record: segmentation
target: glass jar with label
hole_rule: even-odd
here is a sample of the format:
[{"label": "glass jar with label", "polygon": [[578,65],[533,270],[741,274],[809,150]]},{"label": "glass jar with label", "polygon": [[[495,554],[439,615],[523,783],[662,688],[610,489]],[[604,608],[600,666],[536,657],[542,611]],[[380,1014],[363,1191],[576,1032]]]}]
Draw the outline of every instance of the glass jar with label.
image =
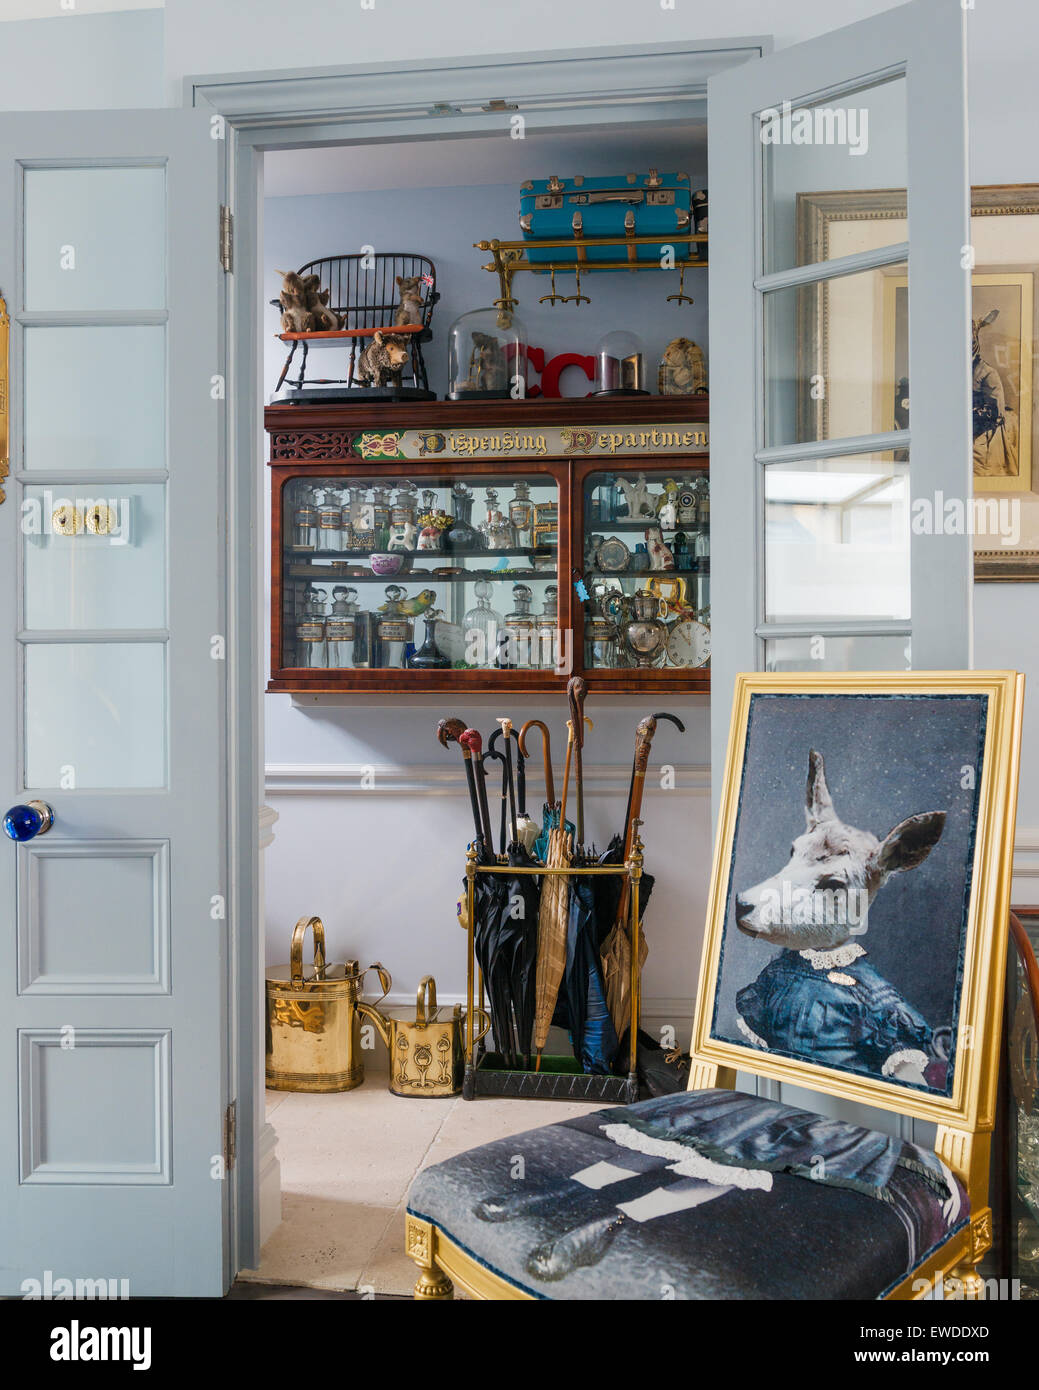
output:
[{"label": "glass jar with label", "polygon": [[467,611],[463,620],[465,651],[464,659],[468,665],[481,668],[490,668],[494,663],[499,644],[499,635],[503,630],[503,618],[490,604],[492,586],[487,580],[480,580],[475,583],[476,604]]},{"label": "glass jar with label", "polygon": [[385,588],[386,603],[381,611],[376,630],[378,653],[377,665],[381,667],[398,668],[403,666],[406,645],[413,642],[414,630],[413,623],[403,609],[403,602],[406,592],[400,585],[390,585]]},{"label": "glass jar with label", "polygon": [[335,489],[325,489],[317,492],[317,551],[325,553],[333,552],[338,553],[342,550],[342,501]]},{"label": "glass jar with label", "polygon": [[537,621],[535,632],[535,643],[532,655],[531,666],[537,669],[555,669],[557,654],[556,650],[558,617],[558,590],[556,585],[548,585],[545,590],[542,612]]},{"label": "glass jar with label", "polygon": [[326,637],[326,663],[329,669],[345,669],[354,667],[354,651],[357,633],[357,591],[352,588],[338,586],[333,589],[331,611],[325,625]]},{"label": "glass jar with label", "polygon": [[488,487],[486,491],[486,517],[482,527],[488,548],[506,550],[515,548],[515,533],[511,522],[499,506],[497,489]]},{"label": "glass jar with label", "polygon": [[532,591],[526,584],[518,583],[513,586],[514,609],[506,616],[504,625],[506,641],[500,649],[497,664],[501,669],[529,669],[532,663],[532,646],[536,623],[531,611]]},{"label": "glass jar with label", "polygon": [[395,527],[415,524],[418,513],[418,501],[415,485],[410,482],[403,482],[398,485],[398,489],[391,508],[391,525]]},{"label": "glass jar with label", "polygon": [[303,486],[298,486],[296,493],[297,502],[293,513],[293,545],[296,550],[312,551],[316,549],[317,541],[317,511],[311,490]]},{"label": "glass jar with label", "polygon": [[509,520],[515,534],[514,544],[518,546],[530,545],[531,541],[531,530],[533,518],[533,504],[529,494],[529,485],[523,480],[516,480],[514,496],[509,503]]},{"label": "glass jar with label", "polygon": [[378,533],[389,528],[391,517],[391,509],[388,491],[384,486],[373,486],[372,516],[372,528]]},{"label": "glass jar with label", "polygon": [[296,638],[297,666],[306,669],[325,669],[327,665],[327,653],[324,616],[327,594],[325,590],[315,589],[309,593],[302,614],[296,624]]}]

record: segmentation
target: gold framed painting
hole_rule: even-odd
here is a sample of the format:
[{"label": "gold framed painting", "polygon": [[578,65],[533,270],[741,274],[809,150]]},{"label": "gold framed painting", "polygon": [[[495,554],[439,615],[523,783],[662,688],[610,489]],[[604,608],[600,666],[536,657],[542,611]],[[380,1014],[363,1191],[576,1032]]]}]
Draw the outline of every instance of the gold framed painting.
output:
[{"label": "gold framed painting", "polygon": [[944,1124],[982,1130],[992,1123],[998,1055],[998,1021],[1006,943],[1024,678],[1012,672],[851,672],[795,675],[762,673],[737,677],[710,893],[692,1050],[694,1060],[746,1071]]},{"label": "gold framed painting", "polygon": [[[973,541],[976,581],[1039,581],[1039,401],[1035,387],[1035,346],[1039,338],[1039,257],[1039,185],[992,185],[972,188],[974,371],[974,494],[994,500],[985,515],[995,515],[996,499],[1008,493],[1015,497],[1011,522],[996,535],[979,532]],[[798,437],[805,441],[898,428],[908,421],[909,399],[905,352],[904,304],[906,268],[903,264],[802,289],[798,305],[798,381],[822,380],[828,384],[824,392],[801,390],[798,397]],[[873,250],[907,239],[905,189],[878,190],[805,192],[797,196],[798,260],[802,264]]]}]

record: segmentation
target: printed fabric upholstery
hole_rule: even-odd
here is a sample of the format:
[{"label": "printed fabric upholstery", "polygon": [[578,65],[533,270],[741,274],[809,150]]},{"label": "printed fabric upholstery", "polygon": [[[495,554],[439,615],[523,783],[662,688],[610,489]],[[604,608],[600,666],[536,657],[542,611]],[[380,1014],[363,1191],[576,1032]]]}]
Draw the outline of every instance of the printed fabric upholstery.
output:
[{"label": "printed fabric upholstery", "polygon": [[538,1298],[582,1300],[645,1299],[875,1299],[899,1283],[935,1249],[968,1223],[968,1200],[962,1185],[933,1152],[884,1134],[739,1092],[708,1090],[663,1096],[631,1106],[605,1109],[482,1146],[420,1172],[411,1190],[408,1210],[433,1224],[493,1272]]}]

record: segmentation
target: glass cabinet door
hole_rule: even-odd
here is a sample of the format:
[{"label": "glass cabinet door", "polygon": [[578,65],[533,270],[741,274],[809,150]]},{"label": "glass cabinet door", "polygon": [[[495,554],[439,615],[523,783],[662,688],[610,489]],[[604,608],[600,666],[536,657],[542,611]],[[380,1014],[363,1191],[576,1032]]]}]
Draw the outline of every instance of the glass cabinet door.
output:
[{"label": "glass cabinet door", "polygon": [[281,491],[283,597],[280,665],[300,676],[366,671],[471,671],[568,673],[572,666],[571,644],[559,624],[559,485],[549,474],[516,470],[494,474],[391,476],[386,473],[310,475],[288,479]]},{"label": "glass cabinet door", "polygon": [[581,490],[582,537],[583,661],[586,672],[687,672],[706,669],[710,656],[710,491],[704,458],[616,470],[587,472]]}]

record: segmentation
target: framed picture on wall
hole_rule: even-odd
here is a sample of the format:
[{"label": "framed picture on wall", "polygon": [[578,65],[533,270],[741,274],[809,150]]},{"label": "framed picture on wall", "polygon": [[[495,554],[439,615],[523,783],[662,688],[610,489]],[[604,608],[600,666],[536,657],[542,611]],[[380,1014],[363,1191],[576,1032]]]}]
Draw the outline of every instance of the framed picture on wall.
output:
[{"label": "framed picture on wall", "polygon": [[[1039,337],[1039,259],[1039,185],[998,185],[973,188],[972,201],[974,380],[973,411],[975,497],[991,499],[984,530],[973,541],[976,581],[1039,581],[1039,403],[1035,389],[1035,347]],[[798,427],[800,439],[822,439],[908,427],[910,408],[906,267],[895,265],[802,289],[798,304],[798,382],[823,382],[824,388],[798,391]],[[798,255],[802,265],[885,247],[908,238],[904,189],[801,193],[797,201]],[[999,505],[999,497],[1013,493],[1015,506]]]}]

